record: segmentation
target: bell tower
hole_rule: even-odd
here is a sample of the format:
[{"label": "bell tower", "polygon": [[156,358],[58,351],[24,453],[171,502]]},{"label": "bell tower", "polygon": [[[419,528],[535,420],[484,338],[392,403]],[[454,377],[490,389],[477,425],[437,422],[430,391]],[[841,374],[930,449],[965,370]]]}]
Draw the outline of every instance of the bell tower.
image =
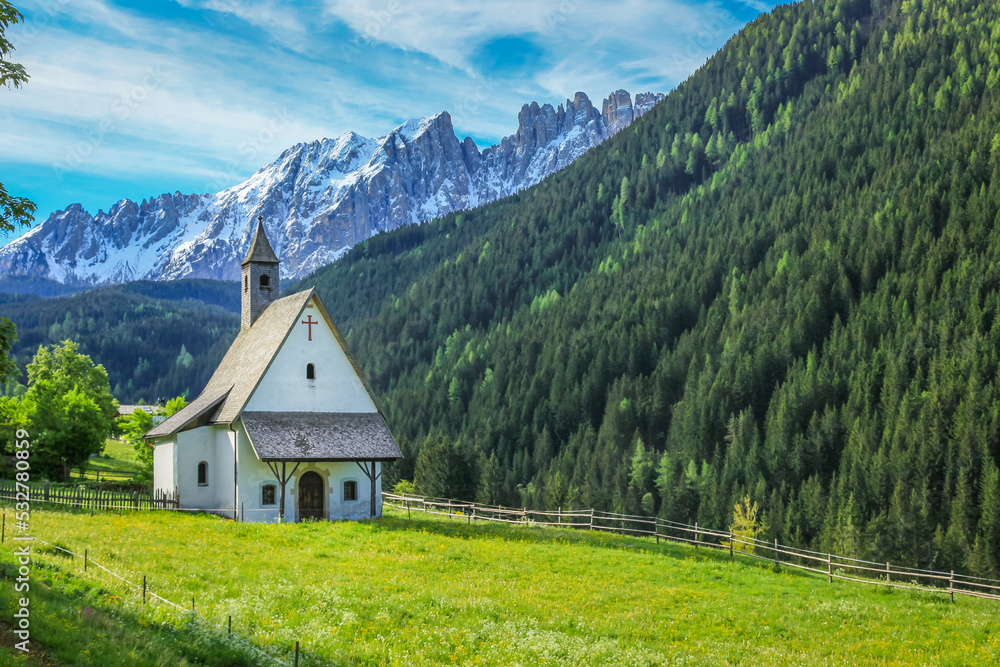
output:
[{"label": "bell tower", "polygon": [[242,295],[241,328],[249,328],[269,304],[279,297],[279,266],[280,262],[267,239],[261,216],[258,216],[258,226],[246,257],[242,263],[242,280],[241,291]]}]

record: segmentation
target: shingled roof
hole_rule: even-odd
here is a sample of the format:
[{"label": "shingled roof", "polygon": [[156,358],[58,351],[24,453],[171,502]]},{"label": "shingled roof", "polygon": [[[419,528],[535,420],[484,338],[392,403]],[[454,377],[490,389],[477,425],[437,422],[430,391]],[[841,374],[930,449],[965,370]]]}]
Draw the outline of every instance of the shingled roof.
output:
[{"label": "shingled roof", "polygon": [[241,264],[244,265],[250,262],[276,263],[280,263],[280,261],[274,252],[268,240],[263,226],[262,217],[258,216],[258,226],[246,257]]},{"label": "shingled roof", "polygon": [[148,439],[170,435],[190,425],[204,415],[210,405],[219,407],[207,421],[218,423],[230,423],[236,419],[248,401],[297,320],[299,313],[314,294],[314,290],[310,289],[278,300],[268,305],[253,325],[240,332],[203,391],[196,400],[148,432],[144,437]]},{"label": "shingled roof", "polygon": [[353,461],[394,460],[403,456],[380,413],[256,412],[242,413],[241,419],[256,454],[262,461],[292,460],[297,461]]}]

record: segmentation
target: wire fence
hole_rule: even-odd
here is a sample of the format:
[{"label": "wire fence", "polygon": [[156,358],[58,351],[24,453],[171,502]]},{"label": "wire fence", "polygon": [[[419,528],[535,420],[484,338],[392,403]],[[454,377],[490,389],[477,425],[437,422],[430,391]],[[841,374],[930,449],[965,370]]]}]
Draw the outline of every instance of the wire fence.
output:
[{"label": "wire fence", "polygon": [[[826,576],[830,584],[835,579],[928,592],[949,594],[952,601],[959,595],[1000,600],[1000,581],[953,572],[943,572],[864,560],[761,540],[736,533],[677,522],[657,517],[621,514],[592,509],[582,510],[540,510],[516,508],[446,499],[382,492],[383,504],[396,507],[407,512],[416,511],[462,519],[523,525],[604,531],[652,539],[659,543],[660,539],[729,552],[732,557],[737,555]],[[146,510],[151,509],[196,513],[206,511],[242,522],[247,514],[269,517],[277,508],[242,508],[237,513],[230,509],[181,508],[179,494],[126,492],[96,489],[70,489],[31,485],[30,501],[106,511]],[[0,479],[0,499],[16,500],[18,491],[14,482]]]},{"label": "wire fence", "polygon": [[868,561],[830,553],[824,553],[757,539],[736,533],[676,522],[656,517],[621,514],[596,510],[536,510],[525,508],[514,508],[453,500],[382,492],[383,504],[405,511],[409,519],[411,511],[448,516],[460,520],[498,522],[524,526],[539,526],[610,532],[652,539],[677,542],[728,552],[731,557],[742,556],[826,576],[829,584],[835,579],[865,584],[950,595],[953,603],[957,594],[1000,601],[1000,580],[987,579],[954,572],[942,572]]},{"label": "wire fence", "polygon": [[61,552],[75,559],[79,559],[82,564],[82,573],[87,576],[94,576],[95,569],[108,575],[125,586],[127,590],[136,595],[141,595],[142,603],[123,597],[116,598],[121,601],[139,607],[157,601],[173,609],[205,627],[226,634],[229,640],[235,642],[255,655],[265,658],[267,662],[281,665],[298,667],[300,655],[300,641],[295,643],[292,662],[286,662],[263,650],[246,639],[233,632],[232,615],[228,616],[226,628],[218,625],[197,612],[196,599],[192,597],[191,608],[181,605],[152,591],[150,583],[144,574],[140,583],[132,581],[90,557],[88,548],[82,555],[64,547],[47,542],[37,537],[32,537],[31,541],[44,545],[54,552]]}]

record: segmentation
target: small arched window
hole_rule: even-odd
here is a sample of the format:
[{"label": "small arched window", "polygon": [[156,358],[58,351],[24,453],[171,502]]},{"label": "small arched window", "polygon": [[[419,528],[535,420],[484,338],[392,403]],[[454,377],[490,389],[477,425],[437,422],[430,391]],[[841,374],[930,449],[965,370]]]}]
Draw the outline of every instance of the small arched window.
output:
[{"label": "small arched window", "polygon": [[259,278],[259,284],[260,288],[269,288],[270,286],[269,279],[269,275],[265,274],[261,274]]},{"label": "small arched window", "polygon": [[248,276],[244,276],[244,292],[248,291],[249,280]]},{"label": "small arched window", "polygon": [[306,369],[306,378],[309,380],[315,380],[315,369],[313,363],[308,363]]},{"label": "small arched window", "polygon": [[343,491],[344,501],[357,501],[357,482],[352,480],[343,482]]},{"label": "small arched window", "polygon": [[198,486],[208,486],[208,466],[207,462],[203,461],[198,463]]}]

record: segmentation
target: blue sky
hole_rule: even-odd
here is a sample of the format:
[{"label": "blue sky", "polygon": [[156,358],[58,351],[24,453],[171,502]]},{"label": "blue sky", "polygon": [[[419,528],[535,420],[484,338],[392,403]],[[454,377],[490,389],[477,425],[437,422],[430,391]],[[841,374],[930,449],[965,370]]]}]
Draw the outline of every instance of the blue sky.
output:
[{"label": "blue sky", "polygon": [[597,101],[616,90],[668,92],[689,75],[748,21],[775,5],[761,0],[624,0],[618,3],[577,0],[466,2],[459,0],[315,0],[295,3],[276,0],[150,0],[142,3],[105,0],[14,0],[26,19],[6,33],[32,79],[19,90],[0,89],[0,179],[11,193],[31,197],[38,205],[38,221],[76,201],[95,214],[125,197],[139,200],[166,192],[215,192],[240,182],[294,143],[339,135],[350,129],[374,138],[409,119],[449,110],[459,137],[472,136],[482,148],[515,131],[517,110],[527,101],[557,104],[581,90]]}]

